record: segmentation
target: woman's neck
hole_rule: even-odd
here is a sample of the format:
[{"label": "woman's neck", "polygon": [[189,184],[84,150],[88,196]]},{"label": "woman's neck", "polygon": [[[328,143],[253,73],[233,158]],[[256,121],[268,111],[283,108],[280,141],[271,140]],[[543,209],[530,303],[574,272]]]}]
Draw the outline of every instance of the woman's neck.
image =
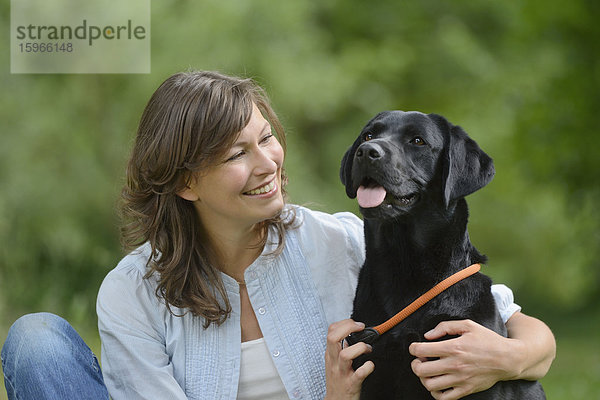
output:
[{"label": "woman's neck", "polygon": [[244,282],[244,273],[247,267],[253,263],[261,255],[264,245],[264,235],[267,233],[256,225],[247,230],[239,230],[211,232],[207,232],[212,246],[216,254],[218,263],[217,267],[223,272],[240,282]]}]

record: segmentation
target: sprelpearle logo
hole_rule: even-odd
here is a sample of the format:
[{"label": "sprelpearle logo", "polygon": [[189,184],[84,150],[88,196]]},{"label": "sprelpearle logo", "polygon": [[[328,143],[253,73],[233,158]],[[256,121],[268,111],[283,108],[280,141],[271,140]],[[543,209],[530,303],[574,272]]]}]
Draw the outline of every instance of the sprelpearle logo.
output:
[{"label": "sprelpearle logo", "polygon": [[108,0],[11,0],[11,73],[150,73],[150,0],[128,0],[124,2]]},{"label": "sprelpearle logo", "polygon": [[82,39],[87,40],[90,47],[97,39],[116,40],[130,40],[134,39],[138,40],[142,40],[146,38],[146,27],[139,25],[134,25],[131,19],[127,20],[126,24],[122,25],[107,25],[103,27],[90,24],[84,18],[81,25],[74,27],[66,25],[58,26],[35,25],[31,24],[27,26],[16,26],[17,35],[17,39],[22,40],[63,40]]}]

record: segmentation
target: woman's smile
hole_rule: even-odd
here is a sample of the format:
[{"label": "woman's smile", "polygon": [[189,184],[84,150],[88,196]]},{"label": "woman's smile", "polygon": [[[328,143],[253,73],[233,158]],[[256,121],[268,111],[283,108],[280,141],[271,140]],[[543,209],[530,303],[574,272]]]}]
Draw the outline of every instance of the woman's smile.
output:
[{"label": "woman's smile", "polygon": [[265,195],[260,197],[268,197],[275,194],[277,192],[278,188],[278,187],[274,178],[272,181],[264,185],[252,190],[246,192],[243,194],[250,196],[254,196]]}]

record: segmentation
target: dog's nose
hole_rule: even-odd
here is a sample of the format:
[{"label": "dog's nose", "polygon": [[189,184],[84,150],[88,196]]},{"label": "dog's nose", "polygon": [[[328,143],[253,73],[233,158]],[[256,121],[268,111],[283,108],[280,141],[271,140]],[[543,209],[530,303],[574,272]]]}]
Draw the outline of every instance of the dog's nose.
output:
[{"label": "dog's nose", "polygon": [[364,143],[357,149],[356,156],[358,158],[368,157],[368,159],[372,160],[376,160],[382,157],[383,152],[381,148],[375,144],[368,143]]}]

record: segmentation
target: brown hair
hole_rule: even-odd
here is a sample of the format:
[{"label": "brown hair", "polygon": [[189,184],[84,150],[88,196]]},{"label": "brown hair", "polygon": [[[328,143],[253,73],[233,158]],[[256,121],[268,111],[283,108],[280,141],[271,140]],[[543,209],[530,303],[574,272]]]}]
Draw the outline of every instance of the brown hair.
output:
[{"label": "brown hair", "polygon": [[[194,71],[174,74],[163,82],[150,98],[141,118],[134,147],[127,168],[127,181],[122,191],[120,209],[122,221],[122,242],[127,250],[148,242],[153,253],[148,261],[146,278],[158,272],[157,296],[162,297],[171,312],[171,306],[182,308],[204,318],[205,329],[212,323],[221,324],[232,311],[214,255],[192,203],[176,195],[186,186],[192,174],[212,165],[224,155],[237,139],[240,132],[250,120],[253,102],[271,124],[285,152],[285,133],[263,90],[252,80],[227,76],[214,72],[201,72]],[[277,251],[282,251],[286,230],[294,219],[280,214],[261,224],[265,244],[267,230],[271,227],[276,229],[279,239]],[[282,182],[286,180],[282,171]]]}]

